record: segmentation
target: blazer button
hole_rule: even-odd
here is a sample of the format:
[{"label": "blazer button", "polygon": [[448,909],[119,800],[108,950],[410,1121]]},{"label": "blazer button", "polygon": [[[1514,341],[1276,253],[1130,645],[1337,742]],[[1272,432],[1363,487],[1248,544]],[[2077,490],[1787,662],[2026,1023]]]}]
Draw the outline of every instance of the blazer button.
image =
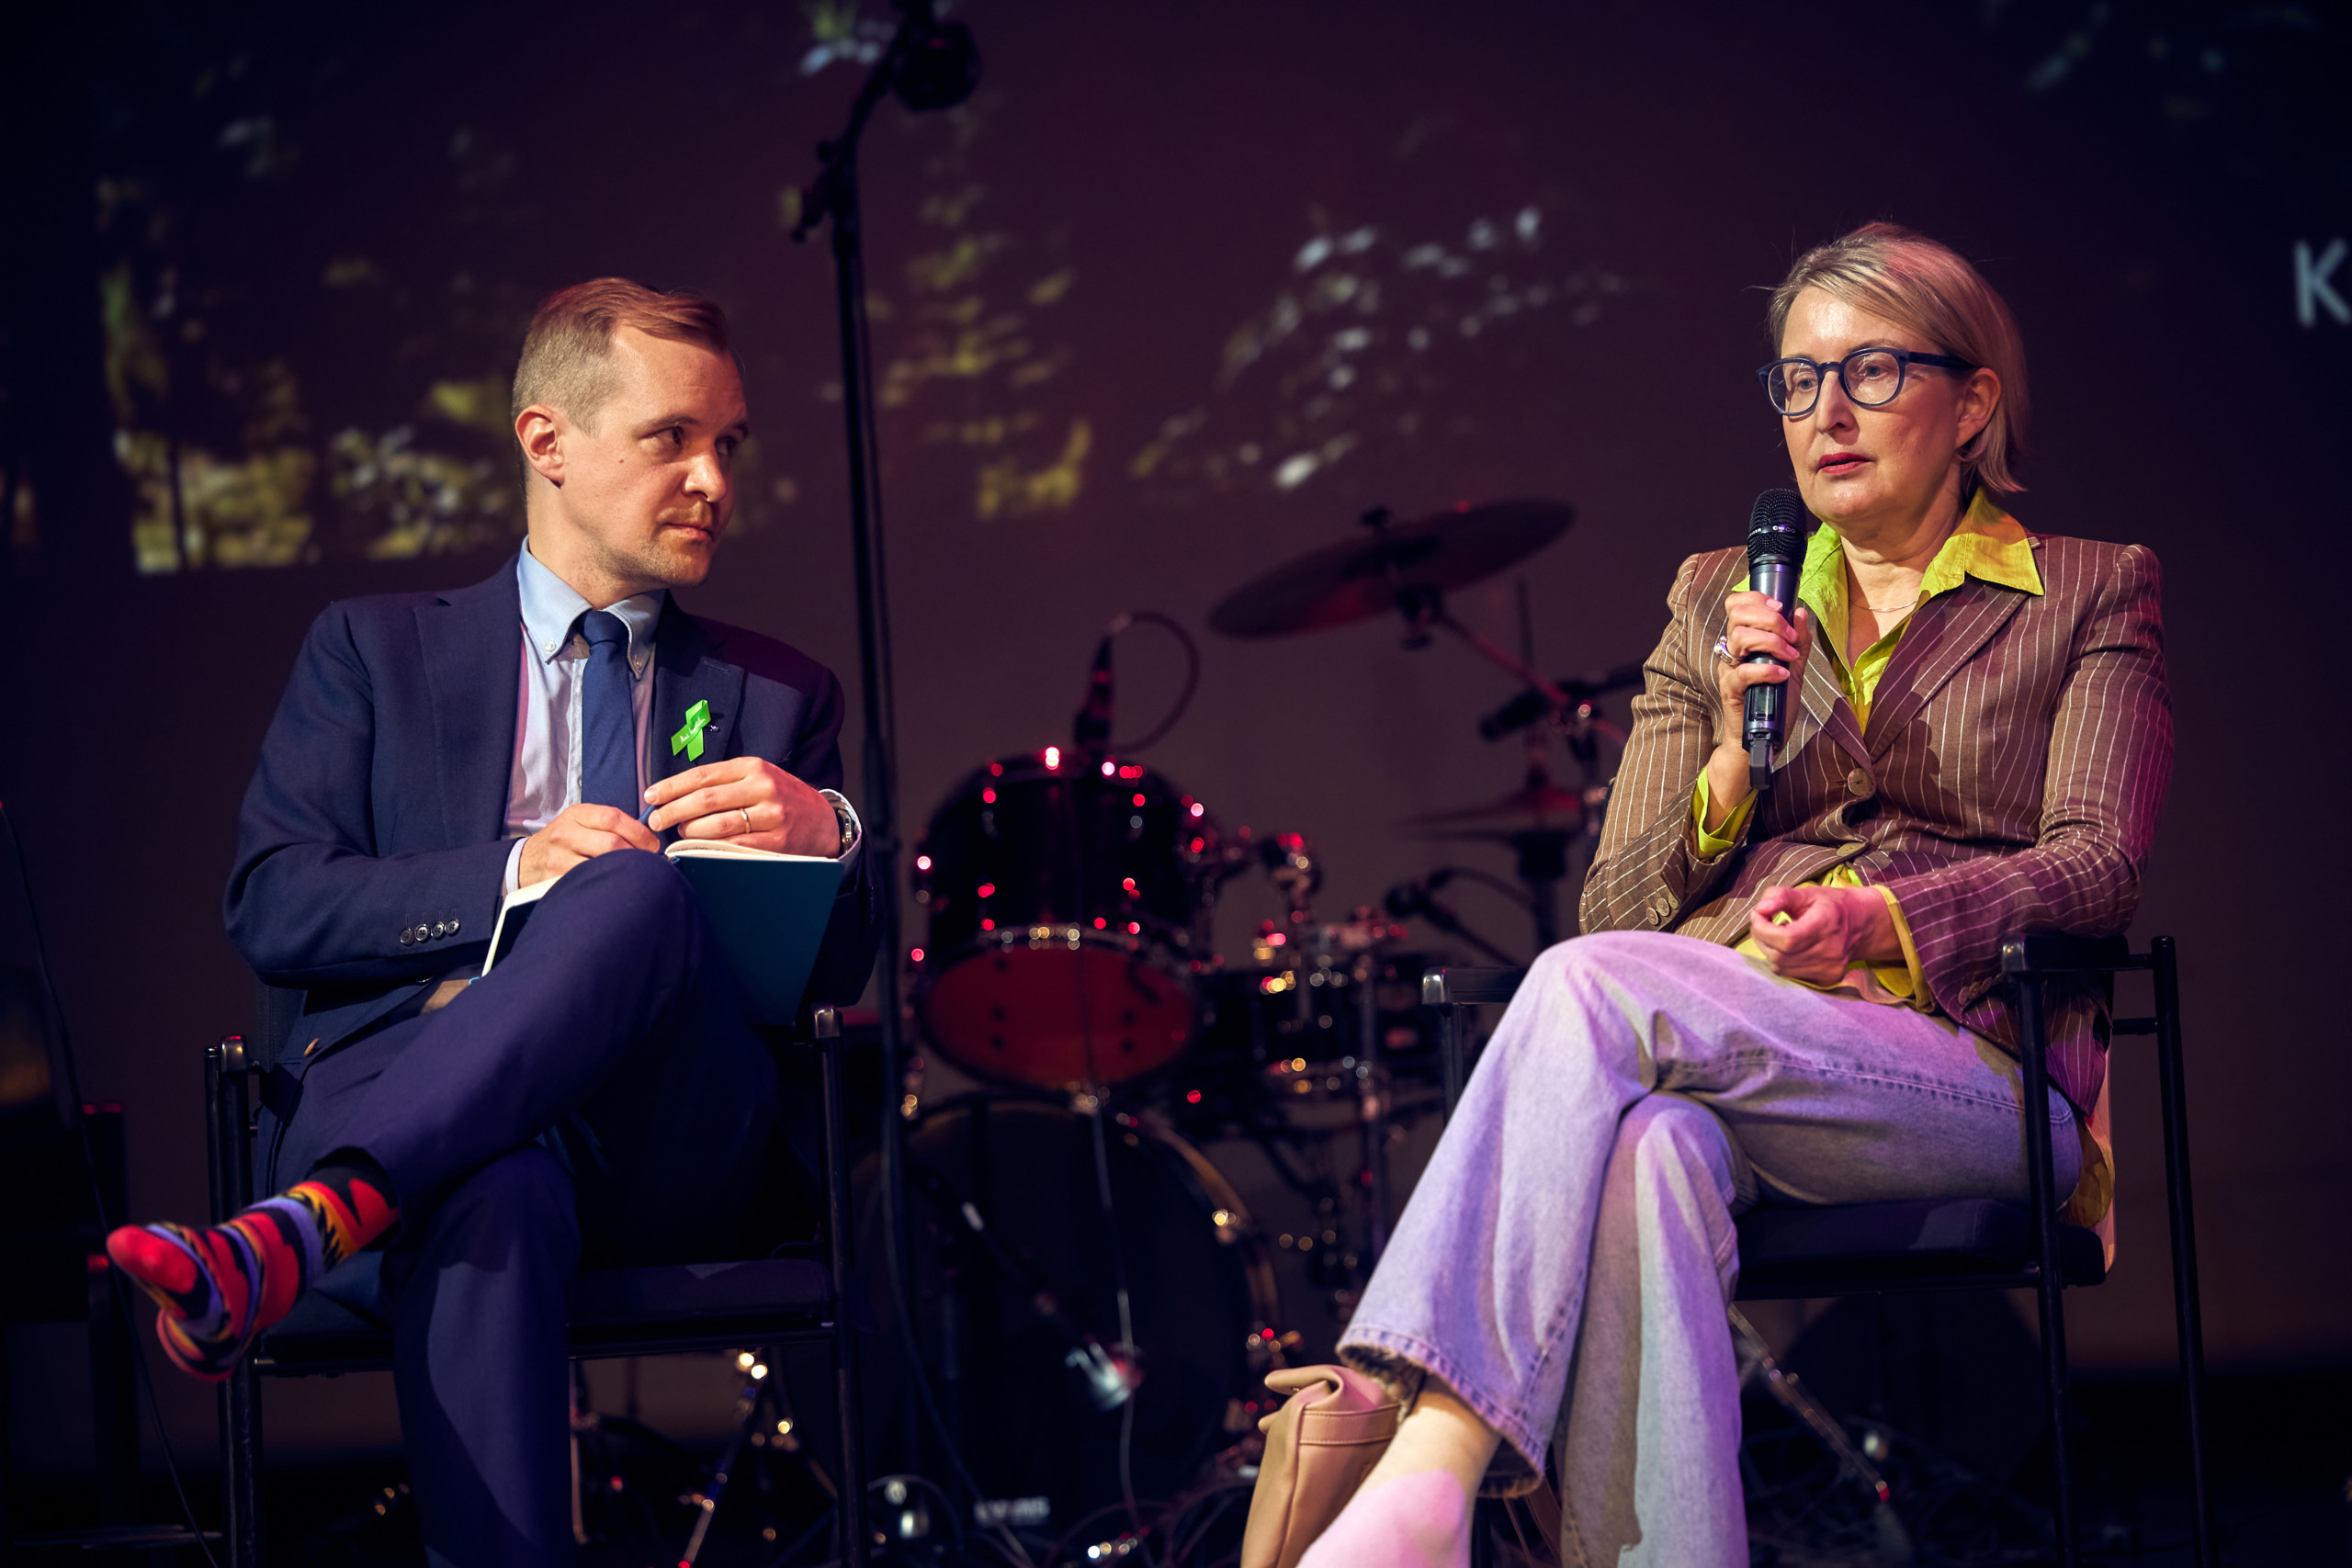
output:
[{"label": "blazer button", "polygon": [[452,935],[457,934],[460,928],[460,920],[455,917],[447,921],[447,932]]},{"label": "blazer button", "polygon": [[399,934],[399,941],[401,945],[413,945],[415,939],[413,928],[402,928]]},{"label": "blazer button", "polygon": [[435,938],[445,937],[448,931],[447,921],[435,921],[433,927],[431,934]]},{"label": "blazer button", "polygon": [[1849,773],[1846,782],[1849,794],[1858,798],[1868,798],[1875,793],[1875,783],[1867,770],[1858,767]]}]

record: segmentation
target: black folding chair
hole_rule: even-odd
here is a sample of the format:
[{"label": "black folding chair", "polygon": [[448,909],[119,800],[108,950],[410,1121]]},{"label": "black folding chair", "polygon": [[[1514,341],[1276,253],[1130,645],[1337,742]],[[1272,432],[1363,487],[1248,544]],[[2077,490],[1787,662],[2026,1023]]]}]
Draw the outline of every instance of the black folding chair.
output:
[{"label": "black folding chair", "polygon": [[[572,1292],[568,1322],[570,1353],[577,1360],[822,1341],[831,1350],[839,1439],[835,1535],[840,1562],[867,1562],[872,1537],[866,1525],[862,1417],[852,1315],[845,1296],[852,1291],[842,1040],[835,1009],[804,1010],[787,1048],[813,1048],[819,1064],[824,1232],[818,1241],[756,1260],[582,1270]],[[314,1291],[267,1333],[223,1386],[220,1397],[225,1534],[231,1568],[261,1568],[263,1557],[261,1379],[388,1369],[391,1363],[390,1332]],[[254,1147],[262,1052],[249,1052],[243,1037],[232,1036],[207,1050],[206,1084],[211,1213],[217,1224],[253,1201]],[[265,992],[260,1028],[279,1034],[290,1021],[278,996]]]},{"label": "black folding chair", "polygon": [[[1810,1207],[1762,1205],[1738,1219],[1741,1301],[1994,1288],[2034,1290],[2038,1300],[2055,1482],[2058,1551],[2065,1568],[2079,1568],[2062,1291],[2102,1282],[2106,1258],[2099,1235],[2060,1220],[2048,1118],[2025,1116],[2030,1201],[2025,1206],[1984,1198]],[[2026,1103],[2044,1103],[2048,1086],[2041,983],[2052,977],[2149,971],[2154,982],[2154,1015],[2113,1020],[2113,1035],[2154,1035],[2160,1079],[2178,1348],[2183,1381],[2197,1564],[2217,1568],[2203,1443],[2203,1364],[2179,1024],[2176,946],[2172,937],[2155,937],[2145,953],[2133,954],[2123,938],[2087,940],[2047,932],[2007,937],[1999,947],[2001,969],[2018,996],[2019,1048]],[[1452,1112],[1473,1062],[1472,1010],[1481,1003],[1508,1003],[1526,973],[1524,968],[1450,968],[1430,972],[1423,979],[1423,1004],[1438,1010],[1446,1111]]]}]

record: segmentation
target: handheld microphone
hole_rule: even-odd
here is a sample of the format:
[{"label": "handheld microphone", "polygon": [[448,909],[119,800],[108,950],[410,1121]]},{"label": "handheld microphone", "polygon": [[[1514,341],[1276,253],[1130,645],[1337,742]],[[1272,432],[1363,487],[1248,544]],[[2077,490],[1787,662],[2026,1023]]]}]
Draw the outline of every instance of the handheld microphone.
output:
[{"label": "handheld microphone", "polygon": [[[1805,552],[1805,507],[1797,491],[1774,488],[1759,493],[1752,509],[1747,541],[1751,590],[1778,602],[1792,623],[1798,571]],[[1743,742],[1748,755],[1751,790],[1760,793],[1770,788],[1772,752],[1785,739],[1789,694],[1786,682],[1752,684],[1745,693]],[[1782,662],[1759,650],[1748,656],[1745,663]]]}]

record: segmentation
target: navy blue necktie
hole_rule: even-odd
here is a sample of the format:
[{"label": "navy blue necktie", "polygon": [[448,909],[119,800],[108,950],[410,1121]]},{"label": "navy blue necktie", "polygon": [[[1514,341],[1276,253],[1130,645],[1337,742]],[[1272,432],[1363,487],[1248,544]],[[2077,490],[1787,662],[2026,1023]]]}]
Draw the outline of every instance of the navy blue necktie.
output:
[{"label": "navy blue necktie", "polygon": [[610,612],[592,610],[582,614],[578,626],[590,645],[582,699],[581,803],[611,806],[635,817],[639,811],[632,677],[628,660],[628,641],[626,625]]}]

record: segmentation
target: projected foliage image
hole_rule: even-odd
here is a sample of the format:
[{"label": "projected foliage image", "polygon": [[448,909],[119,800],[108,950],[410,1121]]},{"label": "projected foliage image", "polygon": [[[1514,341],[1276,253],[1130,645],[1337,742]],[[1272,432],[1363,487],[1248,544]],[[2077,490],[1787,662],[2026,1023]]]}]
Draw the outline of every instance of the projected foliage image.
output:
[{"label": "projected foliage image", "polygon": [[[718,147],[610,139],[626,117],[570,98],[582,60],[547,57],[517,20],[436,10],[384,37],[285,5],[150,6],[149,26],[104,73],[96,221],[107,379],[140,572],[493,552],[520,535],[523,513],[506,406],[513,355],[537,297],[577,276],[583,253],[680,259],[734,245],[775,271],[798,212],[806,141],[780,127],[830,125],[889,36],[892,12],[879,0],[810,0],[796,7],[709,6],[671,25],[691,43],[691,90],[656,84],[734,132]],[[1135,301],[1134,330],[1190,333],[1197,378],[1131,383],[1099,312],[1074,325],[1073,300],[1131,287],[1098,190],[1054,189],[998,128],[1012,105],[994,85],[960,110],[916,123],[885,111],[890,181],[868,195],[880,231],[869,276],[885,453],[958,475],[974,523],[1102,505],[1185,507],[1242,493],[1310,500],[1336,518],[1349,497],[1427,475],[1500,473],[1543,428],[1526,390],[1564,388],[1594,370],[1578,335],[1614,313],[1668,298],[1672,286],[1584,208],[1572,174],[1595,149],[1518,143],[1505,116],[1366,105],[1361,149],[1341,179],[1300,173],[1292,206],[1250,216],[1193,299]],[[2259,88],[2317,24],[2294,6],[2212,26],[2097,5],[2026,18],[1997,8],[1974,18],[2026,98],[2098,90],[2180,141],[2271,149],[2293,144],[2295,127]],[[790,367],[746,348],[760,434],[739,460],[740,528],[760,529],[839,466],[822,437],[839,412],[819,295],[801,292]],[[36,536],[32,495],[9,479],[0,527],[25,547]],[[688,156],[710,168],[673,197],[668,165]],[[1109,167],[1114,186],[1150,176]],[[1345,478],[1378,452],[1376,474]]]}]

